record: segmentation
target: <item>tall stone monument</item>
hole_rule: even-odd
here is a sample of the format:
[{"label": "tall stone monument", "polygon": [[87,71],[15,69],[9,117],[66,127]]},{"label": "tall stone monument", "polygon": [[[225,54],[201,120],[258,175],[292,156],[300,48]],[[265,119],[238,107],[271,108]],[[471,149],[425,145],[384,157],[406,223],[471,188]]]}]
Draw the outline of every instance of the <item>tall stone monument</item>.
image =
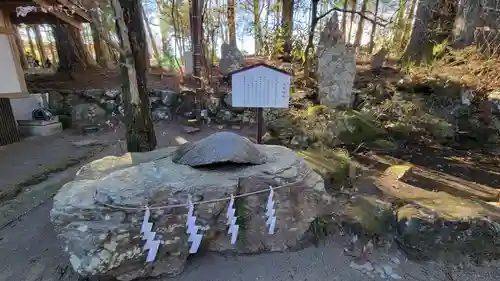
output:
[{"label": "tall stone monument", "polygon": [[350,107],[352,103],[352,92],[354,80],[356,72],[356,61],[354,47],[346,46],[343,32],[339,27],[337,13],[334,13],[321,33],[317,49],[318,63],[318,92],[321,103],[331,108],[342,107]]}]

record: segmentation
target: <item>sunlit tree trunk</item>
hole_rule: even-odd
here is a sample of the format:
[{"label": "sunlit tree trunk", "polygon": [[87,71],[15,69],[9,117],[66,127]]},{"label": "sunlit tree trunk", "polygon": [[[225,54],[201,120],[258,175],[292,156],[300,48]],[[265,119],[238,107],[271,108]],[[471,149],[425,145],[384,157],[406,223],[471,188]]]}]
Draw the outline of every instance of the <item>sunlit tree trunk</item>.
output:
[{"label": "sunlit tree trunk", "polygon": [[32,28],[29,26],[27,26],[26,29],[28,40],[29,45],[31,53],[31,54],[35,59],[37,56],[37,49],[36,51],[35,45],[32,34]]},{"label": "sunlit tree trunk", "polygon": [[161,59],[160,56],[159,51],[150,26],[149,20],[146,14],[143,6],[141,5],[142,14],[144,19],[144,23],[149,37],[149,39],[155,60],[156,60],[157,64],[159,64]]},{"label": "sunlit tree trunk", "polygon": [[394,45],[396,48],[400,47],[403,41],[404,32],[405,24],[405,17],[404,17],[407,4],[407,0],[399,0],[399,5],[397,13],[396,22],[394,28],[394,35],[393,39]]},{"label": "sunlit tree trunk", "polygon": [[402,57],[403,62],[411,62],[417,64],[431,62],[433,55],[433,47],[451,38],[453,29],[454,20],[456,16],[457,3],[444,0],[434,1],[436,0],[420,0],[417,7],[414,24],[410,40]]},{"label": "sunlit tree trunk", "polygon": [[[372,23],[372,28],[370,36],[369,51],[370,55],[372,53],[375,45],[376,26],[376,22]],[[379,4],[380,0],[376,0],[375,4],[374,13],[374,17],[375,21],[377,19]]]},{"label": "sunlit tree trunk", "polygon": [[[360,17],[354,43],[354,46],[358,46],[357,47],[361,45],[361,43],[364,31],[364,18],[362,17]],[[365,15],[367,9],[368,1],[369,0],[363,0],[361,10],[361,14],[364,15]]]},{"label": "sunlit tree trunk", "polygon": [[[481,14],[482,14],[481,1],[475,0],[462,0],[458,9],[457,16],[455,20],[454,37],[453,47],[458,48],[463,48],[469,46],[473,44],[474,38],[474,33],[475,29],[479,26],[482,19]],[[487,22],[486,25],[490,25]]]},{"label": "sunlit tree trunk", "polygon": [[235,17],[235,0],[228,0],[228,4],[227,11],[228,16],[229,36],[229,44],[233,46],[237,46],[236,28]]},{"label": "sunlit tree trunk", "polygon": [[[345,37],[349,36],[347,34],[347,14],[349,13],[343,12],[342,16],[341,25],[342,31],[344,35],[344,37]],[[349,0],[344,0],[343,9],[346,10],[348,9]]]},{"label": "sunlit tree trunk", "polygon": [[308,81],[311,75],[311,53],[313,52],[313,48],[314,32],[316,28],[318,21],[317,8],[319,1],[320,0],[312,0],[311,3],[311,20],[309,34],[308,36],[308,40],[305,51],[305,56],[304,61],[305,59],[304,74],[304,78],[307,82]]},{"label": "sunlit tree trunk", "polygon": [[[350,18],[349,29],[346,38],[346,42],[351,42],[352,29],[354,20],[354,13],[352,13],[350,14]],[[352,11],[356,11],[357,9],[357,0],[345,0],[349,2],[349,7]]]},{"label": "sunlit tree trunk", "polygon": [[407,12],[407,16],[405,22],[404,28],[404,32],[401,41],[401,49],[405,47],[408,42],[410,36],[414,18],[415,14],[415,11],[418,0],[412,0],[412,1],[409,8]]},{"label": "sunlit tree trunk", "polygon": [[45,62],[46,60],[45,50],[44,52],[44,46],[41,34],[39,27],[39,25],[34,25],[34,29],[36,42],[38,49],[40,57],[41,62],[42,66]]},{"label": "sunlit tree trunk", "polygon": [[20,58],[21,64],[23,69],[27,69],[28,68],[28,64],[24,50],[24,43],[19,33],[19,30],[17,26],[14,27],[16,44]]},{"label": "sunlit tree trunk", "polygon": [[[93,23],[91,26],[92,40],[97,64],[98,63],[101,67],[108,69],[113,66],[113,59],[112,61],[110,50],[105,41],[100,37],[96,27]],[[105,27],[105,24],[95,9],[91,9],[91,13],[94,13],[93,18],[97,21],[99,21],[98,24]],[[102,28],[106,31],[107,31],[107,28]]]},{"label": "sunlit tree trunk", "polygon": [[56,54],[56,45],[55,41],[54,28],[51,26],[49,26],[47,31],[47,28],[45,33],[49,35],[50,47],[51,60],[53,64],[57,64],[58,62],[58,57]]},{"label": "sunlit tree trunk", "polygon": [[260,9],[259,0],[254,0],[253,3],[253,17],[254,21],[253,23],[255,47],[255,54],[259,54],[260,52],[261,47],[262,43],[262,32],[260,24]]},{"label": "sunlit tree trunk", "polygon": [[289,57],[291,55],[292,47],[293,20],[294,0],[282,0],[282,20],[281,25],[283,32],[283,49],[284,55]]}]

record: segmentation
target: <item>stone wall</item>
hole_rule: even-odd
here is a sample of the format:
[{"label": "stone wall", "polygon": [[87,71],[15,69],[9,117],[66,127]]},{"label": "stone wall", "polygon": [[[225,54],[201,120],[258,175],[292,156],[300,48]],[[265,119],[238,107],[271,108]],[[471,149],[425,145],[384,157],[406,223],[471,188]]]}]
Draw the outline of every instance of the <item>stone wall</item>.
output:
[{"label": "stone wall", "polygon": [[[80,128],[88,125],[99,126],[108,126],[111,119],[116,119],[121,120],[124,113],[122,103],[121,87],[114,89],[96,89],[74,90],[48,89],[39,90],[33,89],[32,91],[37,92],[48,93],[49,99],[49,109],[56,115],[63,116],[63,124],[66,121],[65,127],[73,127]],[[187,118],[195,118],[196,114],[195,98],[195,93],[191,91],[177,91],[169,89],[149,89],[149,97],[154,122],[165,120],[173,120],[175,116],[181,116]],[[231,104],[231,93],[225,92],[217,92],[215,93],[209,93],[204,106],[207,111],[209,121],[220,123],[240,123],[253,124],[255,121],[255,115],[252,109],[233,108]]]}]

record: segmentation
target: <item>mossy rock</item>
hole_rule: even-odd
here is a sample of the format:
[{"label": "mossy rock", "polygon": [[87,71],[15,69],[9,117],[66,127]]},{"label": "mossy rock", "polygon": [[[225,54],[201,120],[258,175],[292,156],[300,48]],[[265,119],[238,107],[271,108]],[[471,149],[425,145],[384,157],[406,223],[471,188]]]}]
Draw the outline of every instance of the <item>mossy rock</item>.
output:
[{"label": "mossy rock", "polygon": [[500,258],[500,210],[493,206],[483,203],[451,196],[442,196],[438,199],[423,199],[403,206],[397,210],[397,243],[406,253],[409,257],[418,260],[440,259],[455,260],[467,257],[479,263]]},{"label": "mossy rock", "polygon": [[347,206],[343,221],[344,227],[348,228],[354,234],[366,236],[384,236],[390,233],[393,227],[395,221],[395,217],[391,205],[391,203],[383,201],[376,197],[372,196],[358,196]]},{"label": "mossy rock", "polygon": [[383,129],[374,122],[372,115],[355,111],[350,110],[342,114],[337,117],[336,127],[333,131],[337,131],[336,136],[342,143],[347,144],[355,144],[365,142],[370,142],[375,140],[386,133],[384,129]]},{"label": "mossy rock", "polygon": [[368,144],[367,146],[371,148],[385,150],[396,150],[398,146],[392,141],[391,140],[383,139],[378,139]]},{"label": "mossy rock", "polygon": [[316,150],[311,149],[307,150],[300,150],[296,151],[299,155],[305,159],[310,168],[322,176],[325,181],[325,186],[335,189],[339,189],[348,183],[353,173],[354,166],[351,163],[349,155],[347,151],[341,149],[329,150],[331,151],[323,150]]},{"label": "mossy rock", "polygon": [[329,108],[323,105],[311,105],[307,107],[307,116],[316,116],[325,113],[328,109]]}]

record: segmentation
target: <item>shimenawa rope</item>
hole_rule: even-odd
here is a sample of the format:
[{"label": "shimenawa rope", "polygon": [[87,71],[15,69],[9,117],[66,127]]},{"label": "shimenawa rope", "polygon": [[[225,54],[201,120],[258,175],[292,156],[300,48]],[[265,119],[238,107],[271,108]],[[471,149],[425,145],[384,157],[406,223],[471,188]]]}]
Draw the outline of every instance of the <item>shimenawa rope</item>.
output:
[{"label": "shimenawa rope", "polygon": [[[150,210],[157,210],[174,208],[183,207],[188,207],[190,203],[176,204],[172,205],[154,206],[134,207],[130,207],[120,206],[99,201],[95,197],[94,193],[94,201],[98,204],[107,207],[116,209],[138,211],[149,209]],[[281,188],[288,187],[301,182],[305,180],[309,176],[310,172],[309,170],[300,180],[285,184],[280,186],[274,187],[269,187],[268,189],[264,189],[246,193],[235,195],[234,194],[233,198],[238,198],[269,192],[271,188],[273,191]],[[218,202],[225,201],[229,201],[231,198],[231,196],[226,197],[209,200],[203,201],[192,202],[193,205],[198,205]]]}]

